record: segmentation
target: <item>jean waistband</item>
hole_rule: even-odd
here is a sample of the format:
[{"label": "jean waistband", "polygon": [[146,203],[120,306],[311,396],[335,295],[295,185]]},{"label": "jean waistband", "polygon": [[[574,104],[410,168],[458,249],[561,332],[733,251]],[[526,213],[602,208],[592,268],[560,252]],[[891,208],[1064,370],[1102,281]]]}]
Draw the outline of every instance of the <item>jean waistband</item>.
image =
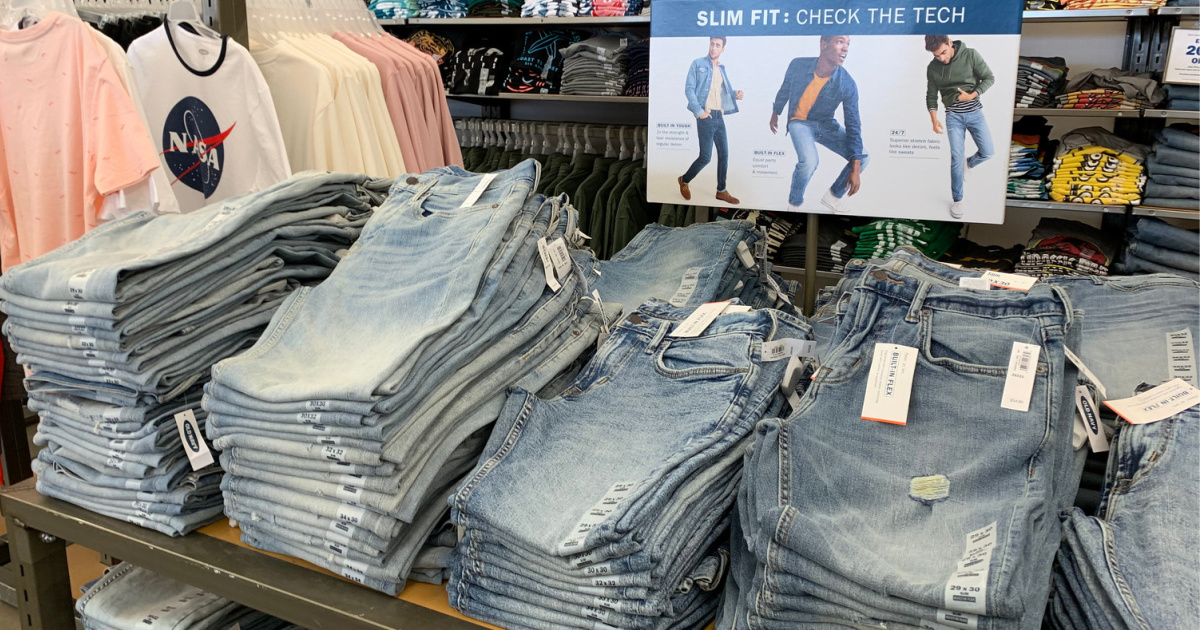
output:
[{"label": "jean waistband", "polygon": [[[700,337],[732,332],[744,332],[760,334],[763,339],[770,340],[781,337],[794,337],[798,334],[806,339],[812,339],[812,329],[803,318],[773,309],[759,309],[748,312],[723,314],[719,316],[701,333]],[[663,324],[678,324],[693,314],[695,307],[677,307],[657,299],[652,299],[641,305],[621,322],[619,327],[636,332],[654,335],[663,334],[671,328]]]},{"label": "jean waistband", "polygon": [[922,309],[935,309],[987,317],[1030,317],[1051,318],[1049,323],[1058,324],[1068,330],[1073,320],[1073,312],[1064,289],[1043,284],[1036,285],[1027,292],[1005,289],[990,291],[977,291],[939,284],[873,265],[865,270],[855,290],[869,292],[909,304],[906,319],[919,322]]},{"label": "jean waistband", "polygon": [[515,191],[522,189],[528,192],[535,188],[539,179],[541,166],[536,160],[527,159],[512,168],[487,174],[475,174],[453,166],[435,168],[420,174],[402,175],[395,180],[389,196],[395,196],[399,193],[419,194],[434,188],[438,195],[469,195],[488,178],[487,188],[511,187]]}]

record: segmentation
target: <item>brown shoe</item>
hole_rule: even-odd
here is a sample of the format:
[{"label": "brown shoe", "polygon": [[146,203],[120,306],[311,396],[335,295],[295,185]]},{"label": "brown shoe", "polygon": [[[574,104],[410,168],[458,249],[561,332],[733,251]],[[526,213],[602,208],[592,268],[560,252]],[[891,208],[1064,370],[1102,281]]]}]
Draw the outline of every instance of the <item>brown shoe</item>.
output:
[{"label": "brown shoe", "polygon": [[731,195],[726,191],[718,192],[715,196],[717,200],[723,201],[731,205],[736,205],[740,203],[740,200],[736,198]]},{"label": "brown shoe", "polygon": [[684,182],[681,176],[677,179],[679,186],[681,195],[686,201],[691,199],[690,189],[689,184]]}]

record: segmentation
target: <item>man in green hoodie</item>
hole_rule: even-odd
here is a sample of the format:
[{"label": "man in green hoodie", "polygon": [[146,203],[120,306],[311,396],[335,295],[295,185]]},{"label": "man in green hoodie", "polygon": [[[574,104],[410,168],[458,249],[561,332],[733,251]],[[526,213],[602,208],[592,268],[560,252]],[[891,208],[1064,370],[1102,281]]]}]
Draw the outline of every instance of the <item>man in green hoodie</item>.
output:
[{"label": "man in green hoodie", "polygon": [[[934,57],[927,67],[927,106],[935,134],[947,133],[951,151],[951,180],[952,202],[950,212],[954,219],[963,218],[962,203],[965,179],[971,170],[994,155],[994,146],[979,97],[994,84],[995,79],[989,67],[976,50],[969,48],[961,41],[952,41],[947,35],[925,35],[925,47]],[[977,149],[976,153],[964,161],[966,132],[970,132]],[[946,108],[946,122],[944,128],[938,117],[938,98]]]}]

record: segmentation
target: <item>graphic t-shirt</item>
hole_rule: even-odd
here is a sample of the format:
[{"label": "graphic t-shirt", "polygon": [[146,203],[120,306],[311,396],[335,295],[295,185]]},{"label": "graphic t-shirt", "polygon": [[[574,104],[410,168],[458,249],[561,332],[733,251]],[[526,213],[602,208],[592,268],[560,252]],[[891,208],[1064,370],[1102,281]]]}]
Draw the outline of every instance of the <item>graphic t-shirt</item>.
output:
[{"label": "graphic t-shirt", "polygon": [[164,22],[163,26],[132,42],[128,51],[154,141],[163,166],[182,211],[189,212],[236,195],[258,191],[290,176],[291,172],[271,94],[259,70],[247,50],[227,37],[213,38],[192,33],[175,23]]},{"label": "graphic t-shirt", "polygon": [[796,109],[791,118],[793,120],[807,120],[807,117],[819,94],[831,77],[821,77],[814,73],[813,78],[803,93],[799,101]]},{"label": "graphic t-shirt", "polygon": [[158,166],[154,150],[131,99],[103,51],[82,21],[52,11],[43,21],[18,31],[0,31],[0,258],[4,270],[71,242],[99,224],[103,196],[139,183]]}]

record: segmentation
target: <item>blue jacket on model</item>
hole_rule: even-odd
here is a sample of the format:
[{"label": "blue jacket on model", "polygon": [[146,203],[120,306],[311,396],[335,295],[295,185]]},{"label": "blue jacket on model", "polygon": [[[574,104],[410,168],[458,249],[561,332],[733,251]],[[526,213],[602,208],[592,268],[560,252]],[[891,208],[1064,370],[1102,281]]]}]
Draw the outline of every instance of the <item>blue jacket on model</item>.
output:
[{"label": "blue jacket on model", "polygon": [[[856,84],[848,72],[841,67],[837,67],[819,94],[808,114],[807,120],[829,127],[840,128],[834,117],[838,106],[842,106],[846,130],[855,159],[866,158],[861,135],[861,120],[859,112],[859,96]],[[818,58],[814,57],[794,58],[786,71],[783,83],[774,101],[773,113],[785,116],[784,126],[798,106],[802,95],[814,76]]]},{"label": "blue jacket on model", "polygon": [[[685,92],[688,103],[688,109],[697,117],[706,111],[705,106],[712,83],[712,63],[708,55],[697,59],[693,62],[689,70],[685,87]],[[723,81],[723,87],[721,97],[723,114],[733,114],[738,112],[736,101],[733,96],[735,92],[731,85],[724,65],[720,64]]]}]

